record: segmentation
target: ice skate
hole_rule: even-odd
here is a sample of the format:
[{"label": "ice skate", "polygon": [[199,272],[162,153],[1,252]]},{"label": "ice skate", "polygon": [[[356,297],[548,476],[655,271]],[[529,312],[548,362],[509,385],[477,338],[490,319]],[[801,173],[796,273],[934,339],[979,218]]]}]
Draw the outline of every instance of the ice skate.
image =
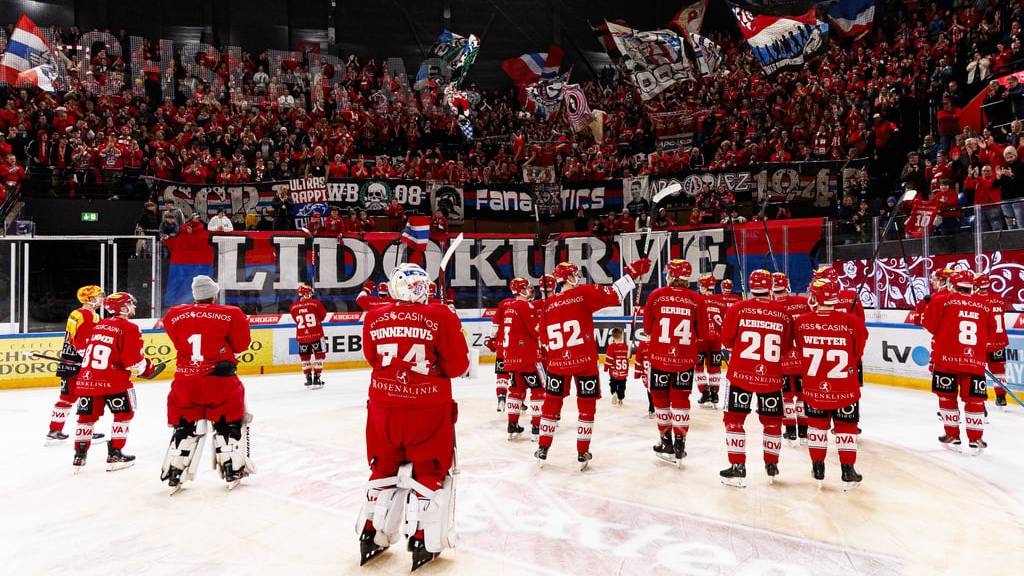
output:
[{"label": "ice skate", "polygon": [[76,451],[73,460],[74,474],[78,474],[85,465],[86,464],[87,454],[84,450],[79,450],[76,446]]},{"label": "ice skate", "polygon": [[52,430],[47,433],[45,442],[43,446],[50,446],[55,445],[69,438],[69,436],[61,431],[57,430]]},{"label": "ice skate", "polygon": [[821,490],[823,486],[823,482],[825,477],[825,465],[824,461],[813,461],[812,464],[812,477],[816,480],[818,489]]},{"label": "ice skate", "polygon": [[512,441],[520,437],[524,430],[524,428],[517,423],[509,422],[507,426],[508,440]]},{"label": "ice skate", "polygon": [[324,382],[323,382],[319,373],[315,373],[313,376],[313,381],[310,389],[322,389],[324,386]]},{"label": "ice skate", "polygon": [[987,444],[984,440],[980,439],[976,441],[969,442],[968,449],[965,453],[965,455],[970,456],[977,456],[981,455],[985,448],[987,448]]},{"label": "ice skate", "polygon": [[959,452],[962,444],[960,438],[951,436],[947,434],[942,436],[938,437],[938,441],[947,449],[955,452]]},{"label": "ice skate", "polygon": [[531,425],[531,441],[536,442],[539,437],[540,429],[539,425]]},{"label": "ice skate", "polygon": [[797,435],[799,442],[799,446],[805,446],[808,444],[807,435],[808,426],[805,424],[798,424],[797,429]]},{"label": "ice skate", "polygon": [[136,456],[124,454],[120,449],[114,448],[108,444],[107,471],[116,471],[133,466]]},{"label": "ice skate", "polygon": [[685,444],[685,436],[676,435],[673,445],[674,456],[676,465],[682,467],[682,460],[686,457]]},{"label": "ice skate", "polygon": [[996,407],[1003,409],[1007,407],[1007,401],[1006,396],[996,395],[995,398],[995,403]]},{"label": "ice skate", "polygon": [[653,446],[653,450],[657,458],[664,462],[675,463],[675,452],[672,439],[672,433],[668,431],[663,434],[660,444],[658,444]]},{"label": "ice skate", "polygon": [[422,536],[417,535],[410,538],[408,542],[408,548],[412,555],[412,564],[411,571],[415,571],[419,568],[436,558],[440,554],[430,552],[425,549],[424,541]]},{"label": "ice skate", "polygon": [[745,464],[733,464],[728,468],[720,471],[721,480],[723,484],[734,487],[745,488],[746,484],[745,480],[746,474]]},{"label": "ice skate", "polygon": [[843,484],[843,491],[848,492],[856,488],[863,479],[862,475],[857,472],[852,464],[841,464],[842,475],[841,477]]},{"label": "ice skate", "polygon": [[586,471],[589,467],[589,463],[592,459],[592,454],[588,451],[586,452],[582,452],[578,454],[578,462],[580,466],[580,471]]},{"label": "ice skate", "polygon": [[184,488],[184,483],[182,480],[183,470],[170,466],[167,473],[167,479],[168,485],[171,489],[169,495],[172,496]]},{"label": "ice skate", "polygon": [[798,445],[797,439],[798,439],[797,435],[796,426],[792,425],[786,425],[782,436],[787,442],[790,446],[794,446]]},{"label": "ice skate", "polygon": [[505,410],[506,402],[506,397],[503,393],[497,397],[497,407],[496,411],[502,414]]},{"label": "ice skate", "polygon": [[376,531],[368,521],[359,537],[360,549],[360,566],[364,565],[371,560],[386,551],[389,547],[377,545],[374,541]]},{"label": "ice skate", "polygon": [[717,409],[720,401],[719,396],[719,392],[718,388],[712,388],[710,391],[710,401],[712,409]]},{"label": "ice skate", "polygon": [[305,376],[305,387],[308,391],[309,390],[313,389],[313,377],[311,373],[306,373]]},{"label": "ice skate", "polygon": [[765,466],[766,475],[768,476],[768,485],[773,485],[775,477],[779,474],[779,469],[777,463],[767,462],[766,461]]},{"label": "ice skate", "polygon": [[536,458],[538,467],[543,468],[546,462],[547,457],[548,453],[549,447],[543,446],[539,446],[537,450],[535,451],[534,456]]},{"label": "ice skate", "polygon": [[698,403],[701,408],[710,409],[714,407],[711,401],[711,394],[709,389],[705,388],[702,392]]},{"label": "ice skate", "polygon": [[655,412],[653,411],[649,411],[647,417],[648,419],[652,419],[652,421],[655,417]]}]

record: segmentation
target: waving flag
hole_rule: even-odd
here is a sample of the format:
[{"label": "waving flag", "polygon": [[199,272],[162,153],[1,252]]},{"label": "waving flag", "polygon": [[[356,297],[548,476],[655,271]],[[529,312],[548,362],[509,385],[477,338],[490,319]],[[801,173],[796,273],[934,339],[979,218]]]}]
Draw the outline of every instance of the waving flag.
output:
[{"label": "waving flag", "polygon": [[[26,73],[21,82],[29,83],[42,87],[49,85],[48,91],[52,91],[52,84],[51,80],[56,74],[52,52],[39,29],[28,17],[22,15],[8,42],[6,51],[0,61],[0,75],[5,82],[12,85],[17,85],[19,81],[19,74]],[[44,65],[49,70],[43,70]]]},{"label": "waving flag", "polygon": [[587,126],[591,119],[592,114],[585,95],[579,84],[566,84],[563,93],[563,101],[566,111],[566,120],[575,132],[578,132]]},{"label": "waving flag", "polygon": [[699,34],[707,6],[707,0],[698,0],[691,4],[682,8],[675,16],[671,22],[679,31],[685,34]]},{"label": "waving flag", "polygon": [[506,60],[502,64],[502,68],[516,84],[517,86],[522,87],[542,79],[551,79],[558,75],[564,54],[561,48],[552,44],[548,52],[540,53],[530,53]]},{"label": "waving flag", "polygon": [[837,30],[839,35],[849,37],[859,37],[869,32],[873,24],[875,13],[875,0],[839,0],[827,7],[826,13],[829,20]]},{"label": "waving flag", "polygon": [[682,39],[672,30],[638,31],[626,26],[606,21],[606,27],[623,59],[626,76],[639,93],[643,100],[649,100],[678,82],[693,79],[693,71],[683,51]]},{"label": "waving flag", "polygon": [[568,82],[569,71],[550,80],[542,79],[526,87],[525,92],[528,110],[533,111],[540,119],[546,119],[556,112],[561,105],[564,95],[564,89]]},{"label": "waving flag", "polygon": [[430,218],[426,216],[409,216],[402,235],[400,241],[415,251],[422,252],[426,250],[429,238],[430,226]]},{"label": "waving flag", "polygon": [[800,68],[809,61],[823,53],[827,47],[827,37],[828,25],[817,20],[813,6],[803,14],[791,16],[776,16],[765,14],[756,14],[733,4],[731,7],[737,19],[742,33],[765,72],[770,75],[787,69]]}]

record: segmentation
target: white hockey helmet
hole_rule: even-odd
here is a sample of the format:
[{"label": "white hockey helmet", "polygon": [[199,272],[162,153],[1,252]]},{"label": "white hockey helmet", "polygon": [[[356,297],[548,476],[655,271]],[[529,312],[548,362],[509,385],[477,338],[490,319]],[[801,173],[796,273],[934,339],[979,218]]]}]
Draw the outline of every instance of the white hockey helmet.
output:
[{"label": "white hockey helmet", "polygon": [[417,303],[426,303],[430,295],[430,281],[428,275],[419,265],[408,263],[402,263],[392,273],[388,284],[391,297],[396,300]]}]

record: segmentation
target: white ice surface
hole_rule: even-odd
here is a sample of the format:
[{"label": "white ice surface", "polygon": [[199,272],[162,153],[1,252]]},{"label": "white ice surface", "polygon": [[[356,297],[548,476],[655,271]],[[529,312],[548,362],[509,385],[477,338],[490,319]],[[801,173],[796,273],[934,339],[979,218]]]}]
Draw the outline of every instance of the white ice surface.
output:
[{"label": "white ice surface", "polygon": [[[458,511],[462,543],[419,573],[520,574],[837,574],[959,573],[978,558],[1015,551],[1004,549],[956,551],[956,555],[920,566],[916,543],[936,536],[882,525],[887,533],[871,534],[871,514],[885,514],[883,497],[906,487],[885,485],[894,477],[914,477],[916,470],[894,470],[904,459],[887,460],[877,454],[894,454],[921,463],[924,477],[936,470],[989,493],[1017,533],[983,536],[1021,544],[1024,509],[1024,410],[993,411],[986,436],[991,447],[982,457],[969,458],[946,451],[934,440],[940,432],[932,394],[868,385],[862,403],[861,469],[866,484],[849,495],[838,491],[838,465],[830,453],[827,491],[818,494],[810,480],[806,448],[784,447],[781,466],[786,484],[763,487],[759,434],[748,441],[750,487],[744,492],[718,485],[716,472],[726,464],[719,412],[694,409],[687,467],[682,471],[653,462],[649,449],[656,437],[640,384],[630,381],[626,407],[614,408],[606,398],[599,403],[593,446],[593,471],[575,473],[575,405],[569,398],[547,469],[538,472],[532,462],[533,443],[504,440],[504,416],[495,414],[493,376],[486,365],[479,381],[458,384],[460,465]],[[315,574],[408,573],[408,557],[403,545],[359,569],[354,525],[367,473],[363,443],[366,370],[325,373],[326,389],[305,391],[298,375],[246,377],[248,405],[253,415],[253,452],[259,472],[230,494],[206,462],[194,484],[171,498],[158,473],[170,432],[165,423],[166,381],[137,386],[139,407],[125,451],[139,456],[134,468],[112,473],[104,472],[105,444],[94,445],[86,470],[73,476],[71,440],[59,446],[42,446],[56,388],[0,392],[0,429],[6,445],[0,479],[0,574],[96,574],[126,576],[146,574]],[[921,476],[904,513],[914,515],[914,503],[951,497]],[[805,530],[786,516],[778,527],[772,518],[781,499],[783,509],[810,519]],[[960,509],[948,508],[950,527],[935,527],[956,543]],[[828,514],[827,537],[819,534],[813,519]],[[109,416],[103,417],[96,430],[109,433]],[[1006,574],[1020,574],[1020,564],[1007,564]],[[651,495],[651,485],[665,491],[663,500]],[[757,433],[756,417],[749,418],[747,431]],[[64,430],[73,436],[73,421]]]}]

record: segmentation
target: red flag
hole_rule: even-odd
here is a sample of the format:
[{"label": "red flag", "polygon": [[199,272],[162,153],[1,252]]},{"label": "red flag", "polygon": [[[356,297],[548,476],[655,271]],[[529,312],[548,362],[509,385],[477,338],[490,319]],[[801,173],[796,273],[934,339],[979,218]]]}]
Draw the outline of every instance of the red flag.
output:
[{"label": "red flag", "polygon": [[907,237],[918,238],[922,237],[925,231],[931,228],[938,212],[939,204],[936,199],[926,201],[914,198],[910,215],[904,224],[904,227]]}]

